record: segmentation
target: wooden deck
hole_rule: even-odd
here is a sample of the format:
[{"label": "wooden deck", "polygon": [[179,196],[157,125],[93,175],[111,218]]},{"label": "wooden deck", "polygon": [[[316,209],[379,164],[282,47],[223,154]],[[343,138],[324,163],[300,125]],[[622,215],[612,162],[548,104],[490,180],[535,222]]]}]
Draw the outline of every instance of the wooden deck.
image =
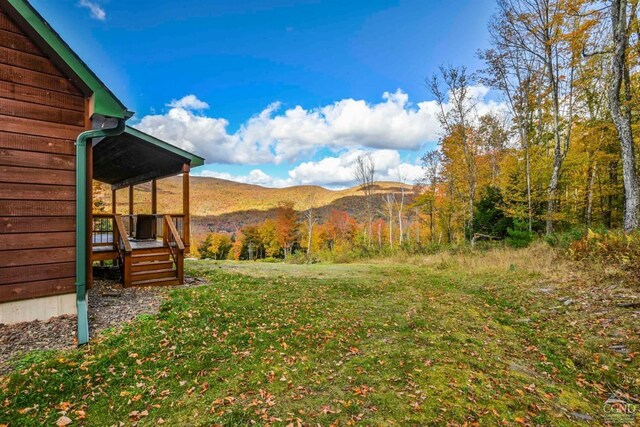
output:
[{"label": "wooden deck", "polygon": [[183,264],[185,248],[180,233],[182,229],[179,216],[163,215],[157,215],[160,220],[157,233],[159,237],[148,239],[139,239],[131,238],[129,234],[135,234],[135,217],[127,217],[130,231],[125,227],[122,215],[114,214],[94,214],[92,240],[92,262],[110,260],[121,267],[123,286],[176,285],[183,283]]},{"label": "wooden deck", "polygon": [[[163,247],[165,245],[161,239],[141,240],[131,239],[130,237],[129,242],[133,251],[144,249],[159,248]],[[113,251],[113,245],[106,246],[108,245],[99,244],[101,245],[93,245],[93,252],[96,253]],[[113,243],[112,239],[111,237],[111,241],[103,243]]]}]

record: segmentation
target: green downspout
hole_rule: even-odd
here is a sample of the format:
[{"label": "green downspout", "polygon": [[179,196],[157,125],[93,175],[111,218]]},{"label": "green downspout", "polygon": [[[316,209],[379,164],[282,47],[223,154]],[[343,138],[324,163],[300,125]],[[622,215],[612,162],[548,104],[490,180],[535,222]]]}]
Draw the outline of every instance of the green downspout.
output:
[{"label": "green downspout", "polygon": [[87,263],[86,259],[87,253],[87,169],[86,164],[87,156],[86,145],[88,140],[95,138],[114,136],[121,134],[125,129],[125,119],[118,119],[118,124],[115,128],[88,130],[77,136],[76,145],[76,253],[75,257],[76,263],[76,300],[78,316],[77,321],[77,331],[78,345],[88,344],[89,338],[87,295]]}]

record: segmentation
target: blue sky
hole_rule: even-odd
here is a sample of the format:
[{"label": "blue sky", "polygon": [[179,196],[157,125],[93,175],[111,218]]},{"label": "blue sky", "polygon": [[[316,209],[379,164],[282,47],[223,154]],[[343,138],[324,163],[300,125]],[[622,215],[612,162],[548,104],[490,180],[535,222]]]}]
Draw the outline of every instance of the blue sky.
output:
[{"label": "blue sky", "polygon": [[170,142],[204,155],[210,162],[198,173],[266,185],[278,186],[309,183],[338,188],[351,182],[350,166],[359,153],[372,152],[382,180],[401,176],[410,182],[420,173],[415,161],[425,149],[433,146],[439,134],[434,106],[422,80],[436,71],[439,64],[465,64],[472,70],[481,67],[475,52],[488,46],[486,25],[495,7],[493,0],[416,1],[292,1],[128,0],[32,0],[32,4],[136,115],[133,124]]}]

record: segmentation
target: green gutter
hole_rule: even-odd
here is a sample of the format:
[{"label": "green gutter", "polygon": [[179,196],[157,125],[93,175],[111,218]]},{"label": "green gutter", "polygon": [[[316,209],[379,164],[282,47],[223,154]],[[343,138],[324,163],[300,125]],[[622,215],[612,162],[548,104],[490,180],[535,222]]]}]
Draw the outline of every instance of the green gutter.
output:
[{"label": "green gutter", "polygon": [[86,144],[89,139],[120,135],[125,129],[125,119],[119,118],[116,128],[91,130],[80,133],[76,141],[76,251],[75,259],[76,263],[76,287],[77,321],[77,331],[78,345],[88,344],[89,338],[87,295],[87,217],[87,157]]},{"label": "green gutter", "polygon": [[93,72],[64,41],[37,11],[26,0],[6,0],[36,32],[53,51],[80,80],[90,89],[93,94],[93,114],[97,114],[109,117],[122,118],[128,118],[133,115]]}]

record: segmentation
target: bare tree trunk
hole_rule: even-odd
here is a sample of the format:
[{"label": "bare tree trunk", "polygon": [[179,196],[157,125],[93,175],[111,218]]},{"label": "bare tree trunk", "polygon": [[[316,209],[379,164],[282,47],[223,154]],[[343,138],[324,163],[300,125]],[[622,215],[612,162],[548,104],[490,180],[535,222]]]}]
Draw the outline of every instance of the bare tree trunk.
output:
[{"label": "bare tree trunk", "polygon": [[[606,228],[612,228],[612,223],[613,213],[615,202],[615,197],[610,191],[605,198],[605,207],[603,210],[602,219],[603,223]],[[611,161],[607,166],[608,171],[609,185],[615,187],[618,183],[618,161]]]},{"label": "bare tree trunk", "polygon": [[398,213],[398,217],[399,237],[399,246],[402,246],[403,242],[403,219],[404,197],[404,190],[402,190],[401,196],[401,200],[399,204]]},{"label": "bare tree trunk", "polygon": [[[556,209],[556,195],[559,183],[562,168],[567,152],[569,146],[572,116],[571,107],[572,99],[569,100],[570,110],[568,117],[568,128],[565,135],[561,135],[559,88],[559,79],[554,70],[552,53],[549,49],[547,69],[552,89],[554,133],[554,155],[551,179],[548,186],[547,218],[546,223],[546,234],[549,235],[554,232],[554,224],[553,219]],[[573,79],[573,69],[571,72],[571,82]],[[572,96],[572,89],[569,88],[570,96]]]},{"label": "bare tree trunk", "polygon": [[305,203],[307,208],[304,214],[305,216],[308,232],[307,255],[311,255],[311,251],[312,237],[313,227],[316,221],[314,213],[315,198],[313,194],[308,194],[305,200]]},{"label": "bare tree trunk", "polygon": [[585,215],[585,221],[587,227],[591,227],[592,220],[593,202],[593,189],[596,176],[597,166],[595,163],[591,165],[589,173],[589,178],[587,188],[587,195]]},{"label": "bare tree trunk", "polygon": [[[629,35],[626,14],[627,0],[613,0],[611,8],[612,28],[614,47],[614,52],[611,59],[611,66],[612,82],[608,93],[610,113],[620,140],[625,201],[623,226],[625,231],[629,232],[638,228],[639,224],[638,212],[640,205],[640,191],[636,167],[635,150],[631,125],[631,116],[628,104],[630,96],[630,89],[628,75],[628,66],[626,60],[626,52]],[[624,79],[627,106],[621,106],[620,95]]]},{"label": "bare tree trunk", "polygon": [[390,249],[393,249],[393,209],[395,202],[395,197],[391,192],[384,197],[384,200],[388,210],[388,214],[389,236],[389,241]]},{"label": "bare tree trunk", "polygon": [[547,198],[548,196],[547,205],[546,234],[548,235],[552,234],[554,230],[553,216],[555,212],[556,200],[556,194],[558,186],[562,162],[558,156],[554,156],[554,160],[551,178],[547,190]]},{"label": "bare tree trunk", "polygon": [[391,205],[390,204],[389,211],[389,244],[391,249],[393,249],[393,214]]},{"label": "bare tree trunk", "polygon": [[455,201],[455,194],[454,183],[450,175],[449,180],[449,194],[451,206],[449,208],[447,214],[447,220],[446,224],[448,239],[449,244],[454,242],[454,232],[452,224],[453,220],[453,208]]},{"label": "bare tree trunk", "polygon": [[430,195],[429,206],[429,226],[430,240],[432,244],[435,243],[436,236],[435,235],[435,221],[437,186],[440,180],[440,170],[443,154],[437,150],[433,150],[426,153],[422,158],[423,166],[425,169],[425,176],[428,183]]},{"label": "bare tree trunk", "polygon": [[367,232],[367,226],[364,227],[364,236],[370,249],[373,239],[373,194],[375,179],[375,174],[376,170],[374,161],[370,154],[365,154],[357,157],[354,169],[354,176],[360,185],[360,189],[365,193],[368,218],[368,235]]},{"label": "bare tree trunk", "polygon": [[474,201],[476,189],[475,190],[476,183],[475,185],[475,180],[474,180],[470,182],[469,208],[469,222],[468,220],[469,235],[470,239],[471,239],[474,233],[474,222],[473,218],[474,210]]},{"label": "bare tree trunk", "polygon": [[420,245],[420,219],[419,212],[418,208],[415,208],[416,228],[416,241],[417,245]]},{"label": "bare tree trunk", "polygon": [[530,234],[532,231],[532,206],[531,183],[531,168],[530,149],[526,134],[526,130],[521,130],[522,144],[525,150],[525,166],[526,184],[528,216],[528,230]]},{"label": "bare tree trunk", "polygon": [[431,243],[434,244],[436,239],[435,232],[435,194],[430,205],[430,222],[429,226],[430,236]]}]

